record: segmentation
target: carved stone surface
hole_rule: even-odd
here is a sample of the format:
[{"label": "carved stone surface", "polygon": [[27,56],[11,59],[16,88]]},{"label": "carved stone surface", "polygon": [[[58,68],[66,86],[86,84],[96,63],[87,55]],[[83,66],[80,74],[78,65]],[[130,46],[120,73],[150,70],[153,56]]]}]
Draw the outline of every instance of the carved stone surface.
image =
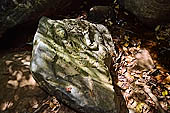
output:
[{"label": "carved stone surface", "polygon": [[108,69],[110,65],[112,59],[110,54],[115,52],[114,45],[112,38],[108,31],[106,27],[100,24],[93,24],[87,21],[83,20],[75,19],[53,20],[49,19],[45,17],[42,17],[39,23],[37,31],[34,37],[33,46],[32,59],[31,63],[30,68],[36,81],[40,84],[40,86],[50,94],[55,96],[62,102],[66,104],[72,108],[78,111],[85,113],[126,113],[128,112],[126,107],[121,100],[122,99],[117,96],[113,87],[109,71]]}]

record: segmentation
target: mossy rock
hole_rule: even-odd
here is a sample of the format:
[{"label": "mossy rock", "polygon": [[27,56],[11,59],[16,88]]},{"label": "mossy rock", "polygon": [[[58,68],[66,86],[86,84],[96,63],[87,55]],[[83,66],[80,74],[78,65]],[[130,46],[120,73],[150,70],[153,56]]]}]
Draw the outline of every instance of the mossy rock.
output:
[{"label": "mossy rock", "polygon": [[60,101],[74,109],[83,113],[127,113],[127,108],[120,101],[121,99],[117,96],[113,87],[110,74],[108,69],[112,60],[111,53],[115,53],[114,42],[113,44],[112,38],[107,28],[100,24],[94,24],[89,22],[85,20],[74,19],[54,20],[49,19],[43,16],[39,22],[37,31],[34,37],[33,45],[32,58],[30,69],[32,72],[35,79],[45,91],[52,95],[56,96]]}]

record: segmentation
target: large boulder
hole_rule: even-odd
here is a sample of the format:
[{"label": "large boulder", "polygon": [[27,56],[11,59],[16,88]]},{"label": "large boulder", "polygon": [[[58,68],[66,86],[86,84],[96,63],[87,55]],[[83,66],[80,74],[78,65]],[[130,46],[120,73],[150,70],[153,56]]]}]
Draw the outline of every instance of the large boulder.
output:
[{"label": "large boulder", "polygon": [[85,20],[74,19],[54,20],[49,19],[43,16],[39,22],[37,31],[34,37],[33,46],[32,56],[32,60],[30,65],[30,69],[32,72],[35,79],[45,91],[52,95],[56,96],[58,100],[69,106],[77,111],[84,113],[126,113],[128,112],[124,102],[120,96],[117,96],[113,87],[111,77],[109,71],[109,67],[112,60],[111,53],[114,54],[115,52],[114,44],[111,36],[108,31],[106,27],[100,24],[94,24],[89,22]]},{"label": "large boulder", "polygon": [[47,15],[45,16],[49,16],[53,15],[54,16],[58,14],[63,14],[70,11],[75,9],[79,7],[81,1],[79,0],[77,0],[73,2],[73,0],[1,0],[0,3],[0,36],[8,29],[20,24],[25,24],[29,22],[35,22],[42,16]]},{"label": "large boulder", "polygon": [[0,0],[0,38],[2,37],[5,31],[17,25],[22,25],[26,26],[30,25],[30,24],[35,26],[34,22],[35,23],[39,21],[38,20],[43,16],[46,16],[54,18],[57,18],[59,14],[61,16],[70,14],[71,15],[74,10],[74,12],[76,11],[80,12],[80,8],[82,8],[82,6],[88,3],[89,4],[85,6],[87,7],[91,7],[93,5],[107,5],[111,3],[113,1],[111,0],[94,0],[90,1],[78,0]]},{"label": "large boulder", "polygon": [[138,19],[147,25],[151,27],[152,27],[158,24],[162,24],[168,22],[170,22],[170,0],[119,0],[120,3],[122,7],[123,7],[130,12],[137,16]]}]

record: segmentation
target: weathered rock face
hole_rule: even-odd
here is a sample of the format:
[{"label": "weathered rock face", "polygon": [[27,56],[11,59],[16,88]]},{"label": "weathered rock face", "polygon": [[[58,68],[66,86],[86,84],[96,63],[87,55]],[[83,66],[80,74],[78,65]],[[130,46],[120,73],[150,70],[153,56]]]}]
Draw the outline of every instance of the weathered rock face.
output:
[{"label": "weathered rock face", "polygon": [[[4,32],[9,29],[17,25],[22,25],[20,24],[27,26],[25,25],[31,23],[36,23],[40,18],[42,16],[47,16],[55,18],[58,15],[65,15],[71,12],[72,11],[76,11],[80,10],[80,6],[84,5],[83,4],[83,0],[1,0],[0,3],[0,27],[1,25],[0,32],[0,38],[2,37]],[[85,2],[91,5],[107,5],[113,1],[111,0],[94,0],[90,1],[87,1]]]},{"label": "weathered rock face", "polygon": [[58,13],[62,12],[62,13],[70,11],[71,7],[73,11],[73,9],[77,7],[75,6],[79,7],[80,1],[78,0],[75,1],[74,4],[76,4],[74,7],[73,6],[73,0],[36,0],[1,0],[0,3],[0,36],[8,29],[15,26],[16,25],[38,20],[41,16],[45,15],[47,16],[60,14]]},{"label": "weathered rock face", "polygon": [[158,24],[167,23],[165,22],[170,22],[170,1],[168,0],[119,0],[120,4],[126,9],[130,12],[137,16],[137,18],[147,25],[152,27]]},{"label": "weathered rock face", "polygon": [[112,59],[110,53],[115,53],[114,44],[108,31],[107,28],[102,25],[98,24],[96,25],[84,20],[73,19],[55,20],[51,20],[45,17],[42,17],[39,23],[38,29],[35,35],[33,43],[32,61],[30,67],[34,77],[41,87],[52,95],[55,95],[59,100],[78,111],[85,113],[127,113],[127,110],[126,106],[122,106],[122,102],[118,101],[122,99],[117,97],[113,88],[108,68]]}]

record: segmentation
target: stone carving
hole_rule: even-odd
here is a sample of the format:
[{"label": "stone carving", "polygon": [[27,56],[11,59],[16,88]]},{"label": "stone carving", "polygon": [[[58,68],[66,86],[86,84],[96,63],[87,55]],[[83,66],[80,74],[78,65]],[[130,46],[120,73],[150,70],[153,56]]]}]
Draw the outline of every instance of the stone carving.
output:
[{"label": "stone carving", "polygon": [[85,20],[75,19],[53,20],[49,19],[45,17],[42,17],[39,23],[37,31],[34,37],[33,46],[32,56],[32,60],[30,65],[30,69],[32,72],[35,79],[45,91],[52,95],[54,95],[62,102],[66,104],[77,111],[85,113],[128,113],[126,106],[123,106],[121,99],[117,96],[113,87],[110,74],[108,69],[112,60],[111,55],[115,53],[114,43],[110,34],[106,27],[100,24],[94,24],[89,22]]}]

